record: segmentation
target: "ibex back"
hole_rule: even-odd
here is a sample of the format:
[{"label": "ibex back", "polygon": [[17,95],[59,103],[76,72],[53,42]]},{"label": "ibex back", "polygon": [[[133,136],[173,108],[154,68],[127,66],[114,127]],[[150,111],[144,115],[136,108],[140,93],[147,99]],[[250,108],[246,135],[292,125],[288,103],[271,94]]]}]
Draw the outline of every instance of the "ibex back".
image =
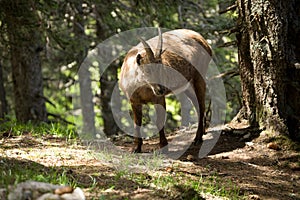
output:
[{"label": "ibex back", "polygon": [[142,104],[154,103],[157,117],[156,124],[159,130],[161,148],[168,144],[164,131],[165,111],[166,107],[165,96],[174,91],[184,92],[192,101],[197,111],[198,117],[198,127],[194,141],[196,145],[202,143],[202,137],[205,131],[204,126],[205,100],[205,96],[206,84],[204,78],[211,58],[212,52],[210,47],[204,38],[198,33],[191,30],[181,29],[170,31],[163,33],[158,28],[158,36],[146,41],[140,38],[141,43],[131,49],[127,54],[124,60],[121,70],[120,83],[120,87],[130,101],[132,107],[134,120],[134,127],[135,145],[134,152],[141,152],[142,143],[143,143],[140,131],[142,123]]}]

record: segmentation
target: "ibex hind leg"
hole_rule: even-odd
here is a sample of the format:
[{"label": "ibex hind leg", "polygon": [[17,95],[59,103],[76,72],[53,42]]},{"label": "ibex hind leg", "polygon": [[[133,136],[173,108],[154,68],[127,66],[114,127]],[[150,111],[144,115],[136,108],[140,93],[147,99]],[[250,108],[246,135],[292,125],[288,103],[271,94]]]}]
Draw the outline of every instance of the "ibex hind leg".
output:
[{"label": "ibex hind leg", "polygon": [[205,92],[206,86],[204,81],[201,76],[200,81],[195,81],[193,87],[194,91],[189,90],[185,91],[185,93],[191,100],[196,109],[198,117],[198,126],[195,139],[194,140],[194,145],[200,145],[203,141],[202,137],[205,132],[204,126],[204,122],[205,104]]}]

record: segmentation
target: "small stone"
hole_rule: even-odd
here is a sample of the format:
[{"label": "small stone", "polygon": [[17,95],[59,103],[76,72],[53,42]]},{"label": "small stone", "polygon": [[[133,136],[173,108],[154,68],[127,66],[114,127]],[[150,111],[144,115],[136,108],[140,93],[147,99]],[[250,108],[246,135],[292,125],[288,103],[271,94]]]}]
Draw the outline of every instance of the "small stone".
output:
[{"label": "small stone", "polygon": [[85,200],[85,196],[83,191],[79,188],[75,188],[73,192],[74,193],[67,193],[60,196],[61,200]]},{"label": "small stone", "polygon": [[6,198],[7,196],[7,190],[3,188],[0,188],[0,200],[4,199],[8,199]]},{"label": "small stone", "polygon": [[[37,199],[45,194],[50,193],[53,195],[57,195],[58,194],[53,194],[53,190],[54,191],[57,189],[62,187],[63,186],[55,185],[48,183],[33,181],[27,181],[18,184],[10,189],[9,188],[8,200],[12,200],[31,199]],[[47,200],[52,200],[51,198],[47,198]],[[56,199],[53,196],[54,200]]]},{"label": "small stone", "polygon": [[166,171],[169,173],[172,173],[173,172],[173,168],[171,167],[166,167]]},{"label": "small stone", "polygon": [[247,142],[245,143],[247,146],[251,146],[250,147],[254,145],[254,143],[252,142]]},{"label": "small stone", "polygon": [[267,144],[267,148],[275,150],[280,150],[280,148],[278,144],[274,142],[271,142]]},{"label": "small stone", "polygon": [[187,157],[187,160],[190,161],[195,161],[195,157],[193,155],[189,154]]},{"label": "small stone", "polygon": [[260,200],[261,198],[257,195],[249,195],[248,198],[250,200]]},{"label": "small stone", "polygon": [[56,194],[61,195],[67,193],[72,193],[73,192],[73,188],[69,186],[63,186],[54,190],[54,194]]}]

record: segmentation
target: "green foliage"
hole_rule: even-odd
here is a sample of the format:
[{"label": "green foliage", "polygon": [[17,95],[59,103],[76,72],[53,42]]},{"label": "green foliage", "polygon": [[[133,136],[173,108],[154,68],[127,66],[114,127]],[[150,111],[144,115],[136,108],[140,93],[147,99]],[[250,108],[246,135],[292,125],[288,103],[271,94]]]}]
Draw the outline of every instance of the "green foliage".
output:
[{"label": "green foliage", "polygon": [[133,173],[122,171],[116,173],[115,180],[118,181],[123,178],[134,181],[136,184],[145,186],[146,187],[155,187],[155,189],[164,192],[169,191],[173,197],[177,196],[179,191],[180,196],[190,199],[196,199],[200,198],[201,194],[210,194],[221,197],[229,198],[234,200],[243,199],[243,197],[240,193],[239,188],[230,180],[224,183],[217,174],[208,176],[204,176],[200,175],[199,179],[196,180],[185,173],[167,173],[160,172],[156,173],[151,176],[146,173]]},{"label": "green foliage", "polygon": [[31,180],[51,183],[54,184],[64,185],[77,186],[76,180],[72,179],[74,178],[68,174],[67,170],[61,169],[49,168],[45,168],[44,166],[34,162],[17,160],[6,158],[1,158],[0,173],[0,188],[7,187],[8,185],[12,185],[29,180]]},{"label": "green foliage", "polygon": [[[98,43],[119,32],[141,27],[158,26],[169,29],[184,28],[189,28],[199,32],[208,40],[214,51],[214,59],[221,74],[233,70],[237,71],[237,52],[235,46],[221,47],[226,43],[234,42],[235,36],[229,31],[234,27],[237,14],[232,11],[219,15],[220,10],[234,2],[230,0],[198,1],[199,0],[185,1],[176,0],[158,1],[135,1],[131,0],[113,1],[86,1],[81,5],[73,1],[30,1],[39,14],[40,29],[43,34],[44,49],[41,54],[44,82],[44,95],[47,100],[47,111],[52,114],[49,119],[56,122],[64,121],[73,122],[74,106],[76,97],[72,95],[78,92],[78,77],[76,77],[80,63],[80,57],[84,51],[94,48]],[[14,105],[13,101],[14,97],[13,90],[8,48],[9,49],[7,26],[3,23],[5,19],[5,9],[0,6],[0,23],[3,28],[0,32],[1,36],[0,43],[1,56],[4,67],[4,79],[11,116],[13,115]],[[240,81],[238,76],[223,76],[227,95],[227,116],[226,121],[230,121],[238,111],[241,105],[240,95],[241,97]],[[179,126],[181,118],[180,113],[180,103],[173,97],[167,99],[168,110],[167,129],[170,131]],[[97,97],[101,94],[99,82],[100,76],[91,77],[92,81],[93,94],[96,100],[95,105],[97,126],[103,127],[102,114],[99,105],[102,101]],[[80,38],[74,33],[79,21],[83,25],[84,37]],[[93,75],[98,74],[96,65],[92,73]],[[119,99],[123,106],[126,106],[123,99]],[[125,119],[124,123],[129,123]]]},{"label": "green foliage", "polygon": [[[17,160],[9,157],[2,154],[0,157],[1,166],[0,164],[0,187],[6,187],[9,185],[16,184],[24,181],[31,180],[47,182],[54,184],[68,185],[72,186],[76,186],[77,184],[73,177],[69,175],[65,169],[48,168],[38,163],[23,159]],[[54,123],[48,124],[44,123],[36,124],[30,122],[26,123],[19,123],[14,119],[9,120],[9,121],[1,123],[0,130],[0,138],[7,137],[11,137],[23,135],[30,135],[36,137],[48,136],[52,135],[65,138],[69,140],[77,138],[76,132],[72,126],[63,125],[60,123]]]},{"label": "green foliage", "polygon": [[196,181],[192,183],[193,187],[196,191],[200,191],[204,193],[207,193],[212,194],[217,196],[228,197],[233,200],[237,200],[241,199],[239,188],[230,180],[226,181],[228,182],[223,182],[217,174],[215,175],[209,176],[204,178],[204,177],[201,176],[198,181]]},{"label": "green foliage", "polygon": [[33,136],[45,136],[54,135],[59,137],[63,137],[67,139],[73,139],[77,137],[76,130],[75,132],[74,126],[68,125],[64,125],[61,123],[50,123],[52,124],[42,123],[38,124],[29,122],[27,123],[22,123],[18,122],[14,119],[10,119],[12,120],[1,123],[0,132],[0,136],[4,135],[7,136],[17,136],[25,134],[29,134]]},{"label": "green foliage", "polygon": [[[229,179],[224,182],[224,178],[217,173],[202,174],[200,171],[192,175],[186,172],[182,172],[177,163],[173,164],[171,172],[167,172],[162,165],[165,161],[165,158],[159,154],[147,157],[137,155],[139,154],[127,155],[116,155],[109,152],[102,151],[97,153],[93,152],[93,156],[100,160],[106,161],[108,160],[113,163],[114,168],[113,181],[106,187],[103,189],[116,189],[119,187],[119,183],[125,180],[133,182],[136,190],[138,187],[151,188],[160,193],[164,193],[171,197],[177,197],[179,192],[181,197],[186,196],[182,199],[192,199],[192,197],[199,197],[203,194],[210,194],[218,196],[225,197],[232,199],[241,199],[244,197],[240,193],[239,188],[234,181]],[[206,170],[211,171],[210,167],[208,165]]]}]

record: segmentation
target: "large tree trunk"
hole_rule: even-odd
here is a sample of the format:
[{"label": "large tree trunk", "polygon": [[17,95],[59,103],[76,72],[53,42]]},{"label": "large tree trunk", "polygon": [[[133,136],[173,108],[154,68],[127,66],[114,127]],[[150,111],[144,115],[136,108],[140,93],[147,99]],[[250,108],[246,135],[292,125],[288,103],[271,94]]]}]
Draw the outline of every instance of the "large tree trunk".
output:
[{"label": "large tree trunk", "polygon": [[78,72],[79,81],[80,89],[80,97],[82,116],[83,120],[82,135],[85,139],[90,139],[96,136],[95,120],[95,115],[92,90],[91,75],[89,69],[89,64],[83,62],[87,54],[88,47],[88,43],[87,38],[85,34],[83,10],[82,5],[82,1],[78,1],[74,3],[76,8],[76,12],[74,23],[74,31],[76,38],[76,62],[80,68]]},{"label": "large tree trunk", "polygon": [[5,20],[7,27],[9,36],[13,82],[14,91],[15,111],[17,120],[22,122],[33,121],[47,121],[47,115],[43,93],[43,83],[41,66],[40,55],[39,55],[43,48],[43,44],[40,31],[41,27],[37,12],[33,6],[35,2],[29,1],[17,1],[8,1],[2,2],[2,6],[5,6]]},{"label": "large tree trunk", "polygon": [[285,1],[279,0],[238,0],[239,16],[238,24],[240,32],[237,35],[239,53],[240,69],[243,93],[243,108],[240,117],[246,118],[252,126],[258,124],[273,133],[284,134],[299,138],[300,130],[300,106],[299,102],[300,92],[299,87],[300,83],[299,68],[299,60],[300,56],[299,45],[299,25],[300,21],[299,16],[299,2],[296,0]]},{"label": "large tree trunk", "polygon": [[[107,136],[111,136],[116,134],[121,131],[114,119],[111,106],[113,102],[111,102],[112,98],[112,94],[114,90],[114,88],[117,83],[117,76],[119,63],[116,61],[110,65],[104,72],[100,70],[101,76],[100,83],[101,95],[100,93],[101,101],[101,108],[102,116],[104,127],[103,131]],[[106,40],[109,35],[109,28],[104,21],[105,17],[105,13],[111,12],[112,9],[110,1],[107,1],[105,6],[101,6],[97,5],[95,10],[97,18],[97,28],[96,33],[98,37],[101,41]],[[114,105],[118,110],[120,106],[115,104]],[[120,92],[118,90],[114,92]],[[118,93],[117,96],[121,96]],[[110,49],[113,51],[113,48]]]},{"label": "large tree trunk", "polygon": [[[114,119],[111,106],[111,105],[116,102],[111,102],[112,100],[112,94],[117,83],[117,65],[115,64],[111,64],[101,76],[100,82],[101,96],[100,94],[101,100],[101,106],[102,118],[104,123],[104,127],[103,131],[107,136],[111,136],[117,134],[120,130]],[[116,104],[113,105],[117,106]]]},{"label": "large tree trunk", "polygon": [[2,66],[0,62],[0,121],[4,118],[8,111],[7,106],[6,95],[4,85],[3,75]]}]

